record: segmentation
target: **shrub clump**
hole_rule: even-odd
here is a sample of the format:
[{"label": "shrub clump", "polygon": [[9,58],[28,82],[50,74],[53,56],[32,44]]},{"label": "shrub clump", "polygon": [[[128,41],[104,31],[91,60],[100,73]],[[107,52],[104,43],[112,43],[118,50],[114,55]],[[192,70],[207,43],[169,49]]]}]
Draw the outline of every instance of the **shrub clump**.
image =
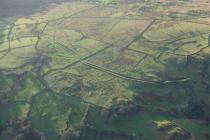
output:
[{"label": "shrub clump", "polygon": [[175,126],[175,122],[173,121],[164,120],[162,121],[155,121],[155,123],[158,129],[161,130],[165,130]]}]

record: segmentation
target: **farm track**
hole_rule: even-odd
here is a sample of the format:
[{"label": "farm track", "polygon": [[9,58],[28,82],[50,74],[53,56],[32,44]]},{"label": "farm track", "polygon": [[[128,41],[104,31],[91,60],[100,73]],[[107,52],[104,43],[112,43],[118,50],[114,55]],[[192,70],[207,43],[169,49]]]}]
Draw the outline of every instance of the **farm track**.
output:
[{"label": "farm track", "polygon": [[129,77],[113,71],[112,70],[101,67],[87,62],[82,62],[85,64],[91,67],[96,69],[110,74],[119,78],[131,81],[139,82],[143,83],[154,84],[164,84],[175,83],[186,82],[190,80],[190,78],[184,78],[176,80],[171,80],[151,81],[142,79],[138,79],[133,77]]},{"label": "farm track", "polygon": [[42,75],[44,76],[48,75],[53,72],[55,71],[64,70],[73,66],[81,62],[82,61],[87,59],[101,52],[102,52],[107,49],[111,47],[112,46],[107,46],[89,55],[74,62],[70,64],[65,66],[66,67],[52,69],[47,72],[44,74]]}]

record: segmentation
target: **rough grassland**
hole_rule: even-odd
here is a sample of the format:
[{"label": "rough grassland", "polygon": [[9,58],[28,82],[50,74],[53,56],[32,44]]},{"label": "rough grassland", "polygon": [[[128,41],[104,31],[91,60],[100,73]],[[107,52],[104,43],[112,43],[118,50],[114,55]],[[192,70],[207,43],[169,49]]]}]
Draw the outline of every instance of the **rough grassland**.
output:
[{"label": "rough grassland", "polygon": [[[156,140],[210,140],[210,67],[209,63],[210,55],[210,41],[209,37],[210,31],[209,11],[210,5],[207,0],[176,0],[172,1],[168,0],[100,0],[78,1],[68,1],[57,3],[52,3],[42,10],[34,10],[26,15],[15,15],[5,16],[0,19],[0,140],[15,140],[31,138],[37,139],[58,140]],[[27,3],[19,1],[22,5],[34,4],[33,0]]]}]

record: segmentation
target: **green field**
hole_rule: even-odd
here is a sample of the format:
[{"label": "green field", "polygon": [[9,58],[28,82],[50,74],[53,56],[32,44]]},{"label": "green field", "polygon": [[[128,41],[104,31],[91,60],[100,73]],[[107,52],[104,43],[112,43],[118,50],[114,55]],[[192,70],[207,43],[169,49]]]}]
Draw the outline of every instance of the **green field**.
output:
[{"label": "green field", "polygon": [[8,0],[8,2],[0,2],[0,140],[210,140],[210,18],[210,3],[206,0],[79,0],[47,0],[43,2],[32,0],[25,1],[21,0]]}]

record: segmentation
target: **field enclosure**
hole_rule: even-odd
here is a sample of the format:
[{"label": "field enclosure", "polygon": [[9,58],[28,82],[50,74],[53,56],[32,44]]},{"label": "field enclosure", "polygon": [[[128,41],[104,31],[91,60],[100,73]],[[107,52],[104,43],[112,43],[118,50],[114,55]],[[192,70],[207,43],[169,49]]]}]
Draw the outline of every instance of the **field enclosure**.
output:
[{"label": "field enclosure", "polygon": [[[28,4],[21,0],[13,0],[13,4],[18,1],[17,12],[17,16],[8,8],[8,13],[2,13],[0,17],[0,139],[7,140],[84,140],[210,140],[210,62],[210,3],[206,0],[97,0],[73,0],[45,2],[44,7],[40,7],[34,0],[29,0]],[[21,11],[22,7],[31,5],[40,9],[33,9],[29,11]]]}]

